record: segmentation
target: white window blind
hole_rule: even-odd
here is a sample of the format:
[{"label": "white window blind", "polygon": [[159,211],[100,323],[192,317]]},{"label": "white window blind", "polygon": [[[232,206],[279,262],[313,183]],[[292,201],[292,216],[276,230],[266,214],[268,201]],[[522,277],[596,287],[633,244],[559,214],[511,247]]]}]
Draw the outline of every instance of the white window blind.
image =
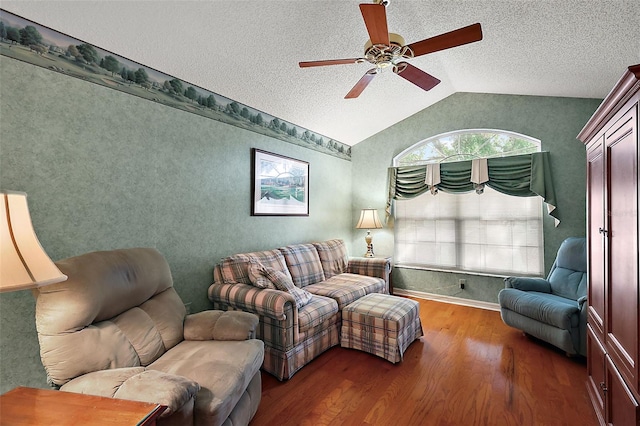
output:
[{"label": "white window blind", "polygon": [[399,264],[486,273],[541,275],[543,271],[542,247],[543,243],[541,214],[543,205],[540,197],[514,197],[502,194],[489,188],[485,188],[484,194],[449,194],[440,192],[435,196],[428,193],[411,200],[396,201],[395,210],[396,253],[394,259]]}]

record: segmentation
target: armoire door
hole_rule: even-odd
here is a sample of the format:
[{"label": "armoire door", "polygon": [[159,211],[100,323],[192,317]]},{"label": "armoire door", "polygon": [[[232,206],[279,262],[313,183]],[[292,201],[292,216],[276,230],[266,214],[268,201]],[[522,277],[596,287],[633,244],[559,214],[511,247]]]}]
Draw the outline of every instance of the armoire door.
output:
[{"label": "armoire door", "polygon": [[608,227],[607,231],[608,247],[608,276],[605,336],[605,347],[621,375],[637,394],[639,381],[638,372],[638,326],[638,218],[637,214],[638,202],[638,166],[637,129],[637,103],[621,116],[605,133],[606,152]]},{"label": "armoire door", "polygon": [[605,249],[607,228],[605,198],[605,170],[604,147],[604,135],[596,140],[587,147],[587,196],[588,210],[587,215],[588,225],[588,275],[589,279],[588,294],[588,317],[589,323],[600,342],[604,342],[604,329],[606,290],[606,276]]},{"label": "armoire door", "polygon": [[621,377],[618,370],[609,357],[610,356],[606,356],[606,396],[607,400],[606,404],[606,424],[618,426],[633,426],[638,425],[638,421],[640,417],[640,409],[638,402]]},{"label": "armoire door", "polygon": [[587,327],[587,372],[588,376],[587,383],[587,390],[597,415],[600,424],[603,425],[608,423],[605,412],[606,408],[607,389],[606,364],[606,352],[602,343],[596,336],[590,323]]}]

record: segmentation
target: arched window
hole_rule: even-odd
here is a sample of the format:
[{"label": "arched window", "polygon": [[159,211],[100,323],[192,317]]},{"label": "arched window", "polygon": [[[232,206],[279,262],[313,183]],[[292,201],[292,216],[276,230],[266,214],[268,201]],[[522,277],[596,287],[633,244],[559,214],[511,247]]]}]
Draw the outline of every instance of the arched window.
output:
[{"label": "arched window", "polygon": [[413,165],[459,161],[477,158],[488,158],[524,154],[540,151],[540,141],[530,137],[509,131],[482,129],[474,129],[472,130],[460,130],[442,134],[422,140],[403,151],[394,158],[394,166]]},{"label": "arched window", "polygon": [[[542,202],[539,197],[517,197],[506,195],[487,187],[481,195],[471,192],[463,194],[451,194],[441,191],[436,195],[427,193],[410,200],[396,200],[394,209],[395,219],[395,247],[394,262],[399,266],[500,275],[522,274],[527,275],[542,275],[544,270],[543,241]],[[407,149],[394,158],[394,166],[402,166],[459,161],[524,154],[540,151],[540,141],[524,135],[500,130],[474,129],[457,131],[439,135],[420,141]]]}]

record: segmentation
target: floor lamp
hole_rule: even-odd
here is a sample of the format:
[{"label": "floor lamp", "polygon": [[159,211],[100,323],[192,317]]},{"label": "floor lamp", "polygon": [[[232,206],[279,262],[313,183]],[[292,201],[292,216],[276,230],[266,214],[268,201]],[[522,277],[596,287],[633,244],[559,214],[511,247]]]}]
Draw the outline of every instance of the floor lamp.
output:
[{"label": "floor lamp", "polygon": [[367,233],[365,237],[365,240],[367,244],[367,251],[364,256],[369,258],[374,257],[373,246],[372,242],[371,229],[378,229],[383,228],[382,222],[380,220],[376,209],[362,209],[361,213],[360,218],[356,226],[357,229],[367,229]]}]

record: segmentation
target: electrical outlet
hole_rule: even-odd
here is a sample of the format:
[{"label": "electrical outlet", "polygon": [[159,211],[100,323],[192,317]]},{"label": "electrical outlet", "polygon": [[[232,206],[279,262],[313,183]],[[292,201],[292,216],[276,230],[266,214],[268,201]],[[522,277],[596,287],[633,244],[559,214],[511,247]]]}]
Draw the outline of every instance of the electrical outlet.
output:
[{"label": "electrical outlet", "polygon": [[459,279],[459,288],[461,289],[465,289],[466,281],[466,279]]}]

